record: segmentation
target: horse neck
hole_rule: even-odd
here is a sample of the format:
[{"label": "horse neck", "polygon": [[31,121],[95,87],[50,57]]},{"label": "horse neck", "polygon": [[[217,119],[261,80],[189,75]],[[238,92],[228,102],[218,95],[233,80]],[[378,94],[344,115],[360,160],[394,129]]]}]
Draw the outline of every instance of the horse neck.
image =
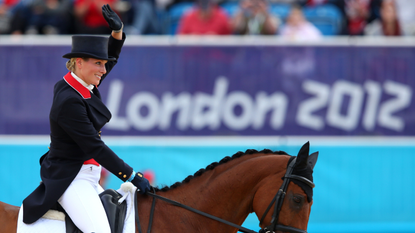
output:
[{"label": "horse neck", "polygon": [[17,226],[18,214],[20,209],[21,208],[16,206],[10,205],[0,201],[0,228],[2,233],[13,233],[17,231]]},{"label": "horse neck", "polygon": [[[272,175],[285,172],[286,161],[288,161],[288,156],[281,156],[257,154],[247,155],[220,165],[213,169],[204,173],[199,177],[194,178],[187,183],[175,189],[171,190],[166,195],[184,204],[221,218],[235,223],[241,225],[248,215],[253,209],[253,199],[263,180]],[[216,222],[220,227],[227,227],[226,225]],[[201,221],[209,220],[202,216]]]}]

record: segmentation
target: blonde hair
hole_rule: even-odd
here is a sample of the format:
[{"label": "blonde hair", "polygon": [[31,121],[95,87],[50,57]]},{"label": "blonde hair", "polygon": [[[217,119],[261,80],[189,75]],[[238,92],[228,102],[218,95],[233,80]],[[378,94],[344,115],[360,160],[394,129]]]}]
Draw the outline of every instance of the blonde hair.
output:
[{"label": "blonde hair", "polygon": [[76,67],[75,65],[76,61],[76,58],[72,58],[66,62],[66,67],[69,71],[74,72]]},{"label": "blonde hair", "polygon": [[[69,71],[74,72],[76,68],[76,59],[78,58],[74,57],[76,58],[72,58],[66,62],[66,67]],[[81,58],[85,61],[88,61],[89,58],[83,58],[85,57]]]}]

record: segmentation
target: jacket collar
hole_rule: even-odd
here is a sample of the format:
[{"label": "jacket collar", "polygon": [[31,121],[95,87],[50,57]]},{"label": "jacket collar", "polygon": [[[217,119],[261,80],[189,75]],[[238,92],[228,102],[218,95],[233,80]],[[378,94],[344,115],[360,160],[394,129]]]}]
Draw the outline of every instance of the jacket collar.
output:
[{"label": "jacket collar", "polygon": [[91,84],[89,85],[75,74],[76,73],[71,72],[72,77],[73,77],[85,87],[91,92],[93,92],[93,90],[95,86]]},{"label": "jacket collar", "polygon": [[76,91],[85,99],[90,99],[91,97],[91,93],[88,88],[84,86],[71,75],[71,72],[68,72],[64,77],[65,82],[69,85]]}]

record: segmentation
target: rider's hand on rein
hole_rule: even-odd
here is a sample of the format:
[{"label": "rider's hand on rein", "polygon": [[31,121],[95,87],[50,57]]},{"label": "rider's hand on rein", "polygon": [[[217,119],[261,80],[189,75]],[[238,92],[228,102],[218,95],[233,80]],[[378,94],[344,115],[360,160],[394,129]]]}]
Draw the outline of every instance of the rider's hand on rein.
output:
[{"label": "rider's hand on rein", "polygon": [[151,187],[148,180],[144,177],[142,173],[138,172],[135,175],[134,179],[130,182],[138,188],[140,193],[143,194],[147,192],[148,191],[150,191],[150,187]]}]

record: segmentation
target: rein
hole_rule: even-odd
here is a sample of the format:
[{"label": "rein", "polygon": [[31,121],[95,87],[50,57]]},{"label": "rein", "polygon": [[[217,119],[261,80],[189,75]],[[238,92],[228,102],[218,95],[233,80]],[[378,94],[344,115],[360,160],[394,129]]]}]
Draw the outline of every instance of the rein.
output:
[{"label": "rein", "polygon": [[[150,233],[151,231],[152,222],[154,213],[155,200],[158,199],[179,207],[186,209],[193,212],[212,219],[218,221],[236,228],[240,231],[246,233],[258,233],[258,232],[251,230],[233,223],[217,217],[201,211],[188,206],[172,200],[158,195],[154,193],[148,192],[146,194],[153,197],[152,207],[151,210],[149,223],[149,227],[147,233]],[[138,217],[137,200],[135,200],[136,212],[136,220],[138,228],[139,233],[143,233],[142,232]]]},{"label": "rein", "polygon": [[[282,225],[277,224],[279,215],[286,193],[290,179],[294,179],[299,180],[310,186],[314,188],[314,183],[308,179],[304,177],[291,174],[296,160],[296,156],[290,163],[287,168],[286,172],[284,176],[284,180],[278,192],[274,197],[264,213],[260,221],[260,225],[262,223],[266,215],[269,211],[273,204],[276,203],[274,207],[274,212],[272,216],[271,225],[264,228],[257,232],[246,228],[225,220],[201,211],[164,197],[157,195],[153,189],[154,193],[146,192],[146,194],[153,197],[152,205],[150,215],[149,221],[149,225],[147,233],[151,232],[153,218],[156,198],[171,204],[185,209],[220,222],[236,228],[241,232],[248,233],[274,233],[275,231],[279,231],[297,233],[307,233],[307,231],[292,227],[288,226]],[[135,216],[138,229],[139,233],[142,233],[138,215],[137,198],[135,198],[135,206],[136,212]]]}]

